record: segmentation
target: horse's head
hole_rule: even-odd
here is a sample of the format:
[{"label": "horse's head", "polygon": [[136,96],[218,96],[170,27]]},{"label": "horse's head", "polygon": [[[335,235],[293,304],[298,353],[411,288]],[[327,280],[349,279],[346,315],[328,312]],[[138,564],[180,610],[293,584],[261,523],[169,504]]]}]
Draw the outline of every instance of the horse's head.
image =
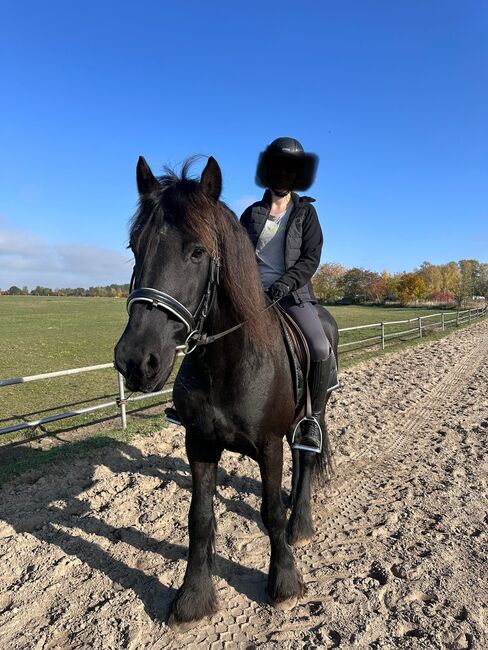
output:
[{"label": "horse's head", "polygon": [[126,378],[127,387],[131,390],[148,392],[160,390],[166,381],[174,364],[176,347],[184,342],[192,325],[191,319],[202,306],[202,299],[206,292],[212,260],[217,258],[217,239],[211,213],[217,209],[222,183],[221,171],[216,161],[210,157],[199,181],[186,177],[187,164],[180,179],[174,173],[158,178],[154,176],[144,158],[140,157],[137,166],[137,184],[140,198],[138,210],[134,217],[130,232],[130,247],[134,254],[135,264],[129,299],[129,320],[124,332],[115,348],[115,366]]}]

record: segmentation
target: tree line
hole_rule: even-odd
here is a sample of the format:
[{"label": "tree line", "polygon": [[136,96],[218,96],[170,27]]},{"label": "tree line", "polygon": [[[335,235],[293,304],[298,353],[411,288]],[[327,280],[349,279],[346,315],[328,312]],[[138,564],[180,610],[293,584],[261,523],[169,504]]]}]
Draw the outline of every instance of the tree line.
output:
[{"label": "tree line", "polygon": [[[361,268],[355,267],[349,269],[337,263],[326,263],[320,266],[312,279],[315,294],[321,302],[330,303],[344,302],[357,304],[420,303],[428,302],[460,307],[475,297],[488,300],[488,264],[471,259],[439,265],[423,262],[419,268],[409,272],[391,274],[386,271],[379,273]],[[55,289],[39,286],[29,291],[27,287],[12,286],[0,294],[17,295],[103,297],[127,297],[129,290],[129,284],[109,284],[111,285],[86,288],[69,288]]]},{"label": "tree line", "polygon": [[344,302],[358,304],[370,303],[378,304],[399,303],[403,304],[428,302],[460,307],[472,300],[488,299],[488,264],[472,259],[438,265],[423,262],[419,268],[412,271],[391,274],[386,271],[379,273],[356,267],[348,269],[339,264],[327,263],[320,266],[312,280],[314,291],[319,300],[328,303]]},{"label": "tree line", "polygon": [[5,291],[0,291],[0,294],[7,295],[21,295],[44,296],[70,296],[93,297],[127,297],[129,289],[129,284],[112,284],[105,286],[99,286],[87,288],[69,288],[53,289],[46,287],[38,286],[30,291],[26,286],[21,288],[14,285]]}]

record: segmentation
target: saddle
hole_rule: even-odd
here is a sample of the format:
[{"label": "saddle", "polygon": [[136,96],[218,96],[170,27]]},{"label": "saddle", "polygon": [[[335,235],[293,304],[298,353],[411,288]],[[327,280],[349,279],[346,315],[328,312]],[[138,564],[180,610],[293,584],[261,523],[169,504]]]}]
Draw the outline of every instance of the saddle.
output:
[{"label": "saddle", "polygon": [[293,383],[295,402],[295,416],[296,418],[306,403],[307,392],[307,380],[310,368],[310,353],[308,344],[301,330],[297,324],[283,309],[278,303],[274,308],[279,318],[280,325],[289,360]]},{"label": "saddle", "polygon": [[[274,308],[279,318],[283,337],[289,360],[294,389],[295,405],[295,417],[297,417],[303,408],[307,406],[306,411],[310,412],[310,406],[308,388],[307,382],[310,369],[311,356],[307,341],[302,331],[298,325],[288,313],[277,303]],[[334,358],[333,366],[335,371],[329,380],[328,392],[336,389],[339,385],[337,378],[337,365],[332,347],[331,352]]]}]

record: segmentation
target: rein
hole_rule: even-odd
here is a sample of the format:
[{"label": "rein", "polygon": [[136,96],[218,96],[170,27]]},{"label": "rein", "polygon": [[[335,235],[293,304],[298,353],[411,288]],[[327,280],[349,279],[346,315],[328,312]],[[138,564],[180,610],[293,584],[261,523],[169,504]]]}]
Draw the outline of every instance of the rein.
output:
[{"label": "rein", "polygon": [[[133,289],[135,281],[135,270],[133,270],[130,286],[130,290],[127,300],[127,309],[129,316],[132,305],[138,302],[149,302],[153,307],[167,311],[183,322],[187,329],[187,337],[185,341],[187,348],[184,354],[189,354],[200,346],[207,345],[243,327],[249,319],[220,333],[209,336],[203,332],[203,327],[213,305],[220,279],[220,269],[219,260],[211,257],[206,289],[194,314],[189,311],[185,306],[172,296],[164,292],[148,287]],[[274,306],[279,301],[275,301],[255,315],[258,316]]]}]

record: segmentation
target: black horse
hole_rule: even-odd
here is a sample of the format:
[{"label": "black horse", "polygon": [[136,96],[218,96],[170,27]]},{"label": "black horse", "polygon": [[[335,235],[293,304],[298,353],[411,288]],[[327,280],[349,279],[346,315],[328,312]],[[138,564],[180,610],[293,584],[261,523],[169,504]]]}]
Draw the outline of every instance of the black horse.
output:
[{"label": "black horse", "polygon": [[[186,341],[194,350],[184,358],[173,388],[174,403],[186,431],[186,447],[193,484],[189,521],[189,557],[184,581],[172,606],[169,624],[176,628],[188,628],[192,623],[215,612],[217,605],[212,573],[215,526],[213,507],[218,462],[224,449],[244,454],[259,462],[263,488],[261,514],[272,544],[268,586],[270,602],[279,609],[291,609],[305,590],[290,547],[305,543],[314,535],[310,503],[312,477],[327,475],[330,461],[327,434],[321,454],[293,450],[291,514],[285,537],[286,509],[282,501],[283,438],[290,435],[295,419],[294,390],[289,362],[277,314],[269,306],[259,275],[254,251],[246,233],[231,210],[219,200],[222,184],[221,170],[211,156],[199,180],[188,178],[189,160],[185,164],[180,177],[167,168],[167,174],[156,179],[142,156],[137,164],[137,183],[141,202],[131,224],[130,246],[136,258],[129,302],[130,319],[115,349],[115,365],[124,376],[129,390],[150,392],[162,389],[175,363],[176,347]],[[336,322],[326,310],[318,307],[323,325],[337,358],[338,332]],[[231,329],[223,337],[211,337]],[[321,425],[326,431],[323,413]]]}]

